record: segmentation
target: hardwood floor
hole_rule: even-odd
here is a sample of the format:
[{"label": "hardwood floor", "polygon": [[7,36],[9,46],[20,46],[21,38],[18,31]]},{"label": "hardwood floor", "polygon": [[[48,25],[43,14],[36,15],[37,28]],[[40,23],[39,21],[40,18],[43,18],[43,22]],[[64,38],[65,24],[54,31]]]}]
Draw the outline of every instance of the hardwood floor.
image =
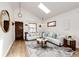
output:
[{"label": "hardwood floor", "polygon": [[23,57],[28,56],[28,50],[26,50],[25,44],[24,40],[16,40],[13,44],[9,52],[6,57]]},{"label": "hardwood floor", "polygon": [[79,48],[77,48],[73,56],[74,57],[79,57]]},{"label": "hardwood floor", "polygon": [[[13,44],[9,52],[6,57],[28,57],[29,56],[28,52],[28,48],[27,50],[26,47],[24,40],[16,40]],[[76,50],[74,54],[73,57],[79,57],[79,48],[77,49]]]}]

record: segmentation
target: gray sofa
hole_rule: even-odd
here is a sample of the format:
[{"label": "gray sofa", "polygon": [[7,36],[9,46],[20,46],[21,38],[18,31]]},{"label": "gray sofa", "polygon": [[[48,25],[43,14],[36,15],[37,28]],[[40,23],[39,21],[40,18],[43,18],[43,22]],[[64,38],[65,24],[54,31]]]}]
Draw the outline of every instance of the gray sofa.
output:
[{"label": "gray sofa", "polygon": [[43,37],[48,40],[48,41],[57,45],[62,46],[63,45],[63,41],[64,35],[58,35],[57,33],[51,32],[43,32]]},{"label": "gray sofa", "polygon": [[36,32],[38,33],[28,33],[27,35],[27,39],[30,40],[34,40],[40,37],[42,37],[46,39],[50,42],[60,46],[64,45],[63,44],[63,37],[66,37],[63,35],[58,35],[58,33],[52,32],[44,32],[40,33]]}]

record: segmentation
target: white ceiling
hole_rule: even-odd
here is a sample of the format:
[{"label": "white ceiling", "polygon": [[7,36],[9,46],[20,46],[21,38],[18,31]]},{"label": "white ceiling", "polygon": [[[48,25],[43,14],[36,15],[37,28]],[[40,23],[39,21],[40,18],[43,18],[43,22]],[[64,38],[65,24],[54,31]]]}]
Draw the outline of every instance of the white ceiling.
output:
[{"label": "white ceiling", "polygon": [[[79,7],[79,2],[43,2],[44,5],[48,7],[46,8],[48,8],[52,11],[48,14],[45,14],[43,11],[38,8],[39,2],[22,2],[21,5],[22,3],[22,8],[29,12],[33,14],[41,19],[43,16],[43,18],[47,18],[58,15],[59,14],[66,12]],[[20,3],[16,2],[12,3],[14,2],[10,3],[10,5],[13,6],[11,7],[15,9],[18,8],[18,4]]]}]

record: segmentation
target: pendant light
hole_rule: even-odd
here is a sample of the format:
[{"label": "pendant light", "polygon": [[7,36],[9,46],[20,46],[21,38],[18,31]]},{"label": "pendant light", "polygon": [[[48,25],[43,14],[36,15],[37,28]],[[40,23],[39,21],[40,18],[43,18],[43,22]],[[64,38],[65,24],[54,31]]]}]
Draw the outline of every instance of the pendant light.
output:
[{"label": "pendant light", "polygon": [[22,18],[21,7],[21,2],[19,2],[19,8],[18,17],[21,18]]},{"label": "pendant light", "polygon": [[[39,25],[40,29],[42,27],[43,22],[42,23],[42,24]],[[42,18],[42,21],[44,20],[43,16]]]}]

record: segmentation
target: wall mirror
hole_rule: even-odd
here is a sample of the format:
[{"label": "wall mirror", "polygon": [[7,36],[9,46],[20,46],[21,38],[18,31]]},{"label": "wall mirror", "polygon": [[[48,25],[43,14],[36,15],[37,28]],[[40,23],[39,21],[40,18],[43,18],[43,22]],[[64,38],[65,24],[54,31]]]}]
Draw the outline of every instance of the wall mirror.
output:
[{"label": "wall mirror", "polygon": [[4,32],[8,32],[10,24],[10,18],[9,14],[7,10],[2,10],[0,16],[0,18],[1,22],[0,20],[2,29]]}]

